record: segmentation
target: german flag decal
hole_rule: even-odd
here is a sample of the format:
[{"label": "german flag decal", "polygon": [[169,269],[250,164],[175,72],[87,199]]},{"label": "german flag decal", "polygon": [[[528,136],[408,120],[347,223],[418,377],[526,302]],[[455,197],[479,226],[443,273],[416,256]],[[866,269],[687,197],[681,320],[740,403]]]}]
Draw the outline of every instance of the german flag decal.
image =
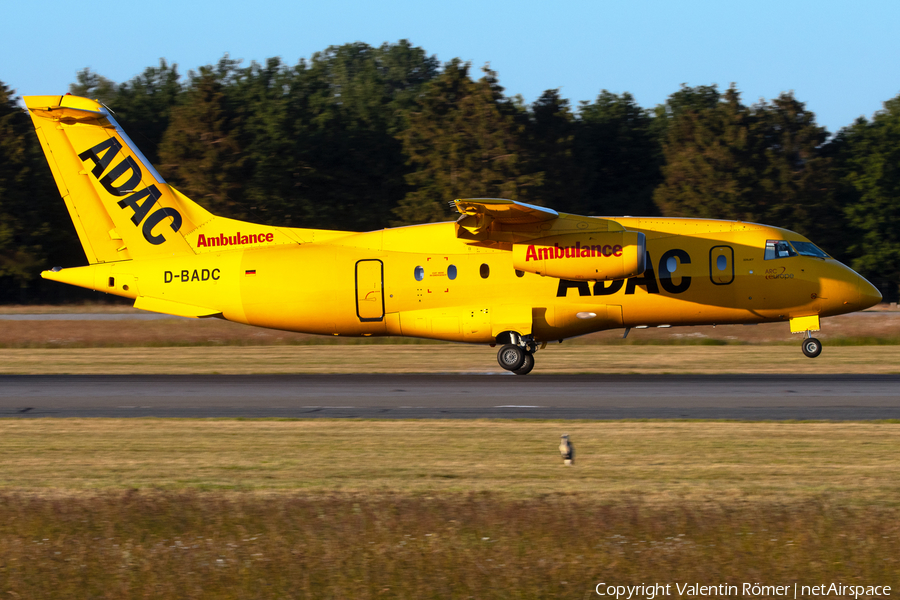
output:
[{"label": "german flag decal", "polygon": [[254,269],[250,270],[245,270],[245,276],[255,276],[256,274],[256,270]]}]

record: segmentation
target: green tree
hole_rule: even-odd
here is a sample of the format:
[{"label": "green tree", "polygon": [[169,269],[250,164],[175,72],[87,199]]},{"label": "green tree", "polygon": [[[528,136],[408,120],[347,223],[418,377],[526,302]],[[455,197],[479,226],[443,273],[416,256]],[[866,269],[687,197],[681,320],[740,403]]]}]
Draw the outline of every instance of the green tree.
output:
[{"label": "green tree", "polygon": [[447,220],[452,217],[448,206],[454,199],[469,197],[501,197],[516,200],[532,200],[534,190],[541,182],[543,174],[529,171],[529,160],[526,134],[527,116],[522,106],[504,97],[495,72],[485,67],[484,77],[476,82],[469,77],[469,64],[455,59],[446,64],[441,74],[425,87],[419,99],[418,105],[409,115],[409,127],[402,133],[403,147],[414,170],[406,179],[413,188],[404,198],[395,212],[400,224]]},{"label": "green tree", "polygon": [[90,98],[99,101],[107,106],[115,104],[117,96],[117,86],[114,82],[100,75],[95,73],[89,68],[85,68],[77,73],[76,77],[77,81],[69,85],[69,92],[74,95]]},{"label": "green tree", "polygon": [[871,121],[861,118],[851,126],[840,131],[831,145],[841,183],[842,198],[849,224],[853,229],[849,251],[853,257],[852,266],[881,287],[886,299],[896,300],[900,292],[900,95],[884,103],[884,107]]},{"label": "green tree", "polygon": [[163,174],[187,194],[221,214],[268,223],[322,228],[370,229],[384,226],[397,202],[409,190],[404,177],[409,172],[397,134],[404,129],[404,114],[414,103],[419,87],[436,74],[437,62],[420,50],[403,41],[374,48],[360,43],[331,47],[292,68],[275,59],[243,68],[227,57],[215,67],[209,66],[191,76],[184,94],[174,110],[161,150]]},{"label": "green tree", "polygon": [[34,289],[41,286],[40,271],[48,267],[48,259],[67,267],[78,263],[83,259],[67,214],[39,145],[30,118],[19,106],[11,90],[0,81],[0,291],[0,300],[6,301],[27,302],[34,297]]},{"label": "green tree", "polygon": [[653,215],[657,212],[653,200],[653,191],[662,180],[660,170],[662,154],[651,113],[639,106],[630,93],[618,95],[603,90],[594,103],[582,103],[579,109],[580,126],[577,133],[575,162],[583,169],[582,188],[576,211],[583,214],[604,215]]},{"label": "green tree", "polygon": [[214,67],[201,67],[198,73],[192,73],[182,102],[171,110],[171,122],[164,135],[160,150],[160,170],[164,177],[172,180],[181,191],[213,212],[227,216],[244,217],[244,210],[241,195],[241,188],[247,176],[247,159],[241,139],[241,124],[235,100],[228,92],[238,64],[226,56]]},{"label": "green tree", "polygon": [[290,96],[290,130],[293,141],[291,168],[294,204],[310,207],[307,226],[324,226],[358,230],[384,227],[398,202],[409,190],[405,175],[410,171],[399,135],[406,127],[406,115],[415,104],[420,89],[437,74],[438,62],[402,39],[398,44],[385,44],[376,49],[360,43],[330,48],[313,56],[309,64],[301,63],[296,70],[297,78],[296,89]]},{"label": "green tree", "polygon": [[117,120],[140,147],[142,151],[151,163],[156,164],[159,159],[159,147],[169,124],[172,109],[178,102],[182,89],[176,64],[169,65],[164,59],[160,59],[159,66],[149,67],[140,75],[117,87],[115,98],[109,106],[114,107]]},{"label": "green tree", "polygon": [[654,108],[653,131],[657,134],[660,144],[665,143],[670,124],[684,112],[699,112],[716,107],[721,99],[721,95],[716,85],[690,87],[683,83],[678,91],[669,96],[666,102]]},{"label": "green tree", "polygon": [[783,93],[768,103],[760,102],[751,108],[758,121],[761,165],[760,194],[755,211],[770,223],[778,224],[806,235],[828,248],[830,252],[842,257],[847,246],[842,231],[845,220],[835,196],[836,179],[832,160],[823,153],[822,147],[829,137],[829,132],[815,123],[815,115],[790,93]]},{"label": "green tree", "polygon": [[654,199],[664,215],[748,220],[790,228],[811,237],[824,244],[839,243],[841,217],[833,192],[833,175],[829,159],[822,155],[820,148],[829,134],[816,124],[814,115],[789,93],[783,94],[770,103],[762,102],[749,107],[741,103],[738,91],[733,85],[712,105],[713,94],[705,87],[697,94],[683,88],[676,100],[691,99],[665,112],[671,115],[665,129],[663,182],[654,192]]},{"label": "green tree", "polygon": [[77,82],[69,86],[70,93],[98,100],[114,111],[115,118],[138,144],[149,161],[154,164],[159,160],[158,150],[163,136],[168,127],[171,110],[182,92],[176,64],[169,65],[164,59],[160,59],[159,67],[149,67],[140,75],[125,83],[118,84],[86,68],[77,73]]},{"label": "green tree", "polygon": [[544,173],[543,178],[531,193],[536,203],[566,212],[577,212],[580,208],[580,200],[584,197],[585,167],[576,154],[576,138],[581,125],[572,111],[568,100],[561,98],[559,90],[547,90],[530,106],[530,122],[528,128],[528,147],[531,161],[529,172]]}]

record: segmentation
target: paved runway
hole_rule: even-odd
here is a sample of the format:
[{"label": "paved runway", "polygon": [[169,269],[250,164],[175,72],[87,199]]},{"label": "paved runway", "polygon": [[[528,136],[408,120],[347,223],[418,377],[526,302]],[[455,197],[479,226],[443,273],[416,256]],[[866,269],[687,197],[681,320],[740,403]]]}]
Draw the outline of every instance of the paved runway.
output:
[{"label": "paved runway", "polygon": [[752,420],[815,419],[844,420],[900,419],[900,376],[884,375],[785,376],[737,375],[699,376],[643,375],[532,375],[524,378],[511,375],[311,375],[277,376],[254,375],[246,376],[0,376],[0,417],[137,417],[444,418],[518,418],[599,419],[654,418],[743,419]]}]

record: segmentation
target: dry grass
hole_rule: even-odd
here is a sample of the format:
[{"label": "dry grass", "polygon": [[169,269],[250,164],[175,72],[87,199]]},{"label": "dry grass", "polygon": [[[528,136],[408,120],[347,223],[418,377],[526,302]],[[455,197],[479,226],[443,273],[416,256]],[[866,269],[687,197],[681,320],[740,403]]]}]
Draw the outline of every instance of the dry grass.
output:
[{"label": "dry grass", "polygon": [[[471,421],[347,421],[339,420],[273,421],[130,419],[0,420],[0,488],[30,491],[128,489],[274,491],[299,490],[307,493],[394,494],[436,495],[483,492],[525,499],[564,492],[604,503],[638,495],[646,503],[768,500],[793,502],[825,496],[842,503],[898,505],[900,501],[900,425],[864,423],[595,422]],[[577,450],[577,468],[563,468],[556,447],[561,433],[569,433]]]},{"label": "dry grass", "polygon": [[357,598],[498,598],[591,598],[598,583],[625,585],[659,582],[709,584],[753,582],[782,585],[831,583],[897,586],[900,510],[842,508],[818,501],[789,505],[779,503],[648,506],[637,500],[614,505],[589,503],[562,495],[542,499],[512,500],[480,494],[456,496],[355,498],[343,495],[321,498],[284,495],[261,498],[232,493],[108,493],[62,499],[0,494],[0,588],[8,598],[186,599]]},{"label": "dry grass", "polygon": [[[1,321],[0,332],[0,374],[81,373],[86,374],[219,373],[392,373],[415,372],[475,373],[498,371],[493,351],[485,346],[458,345],[404,338],[356,338],[316,336],[251,327],[219,320],[166,319],[162,320],[74,321]],[[791,336],[785,323],[754,326],[730,326],[635,330],[623,341],[620,331],[603,332],[556,344],[539,353],[536,374],[593,372],[614,373],[900,373],[900,312],[850,314],[826,320],[820,335],[826,349],[816,361],[805,358],[799,351],[800,336]],[[621,345],[639,346],[623,354]]]},{"label": "dry grass", "polygon": [[[847,584],[898,585],[900,424],[461,422],[89,420],[0,420],[0,592],[8,598],[228,598],[588,598],[596,584],[685,583]],[[555,447],[564,426],[577,447],[576,467],[563,468]]]},{"label": "dry grass", "polygon": [[[587,598],[600,581],[625,585],[658,582],[817,584],[830,581],[898,586],[900,533],[900,425],[885,423],[770,423],[423,421],[373,421],[53,420],[0,420],[0,595],[11,598]],[[493,349],[429,343],[347,346],[385,341],[325,338],[265,330],[212,320],[117,321],[3,321],[0,336],[0,373],[289,373],[496,372]],[[823,355],[814,361],[802,356],[785,324],[633,331],[624,343],[614,331],[583,337],[539,353],[536,374],[558,372],[649,373],[900,373],[900,345],[900,329],[900,315],[862,314],[825,320]],[[559,433],[570,433],[577,449],[577,466],[567,470],[555,452]],[[102,306],[68,312],[132,312]]]},{"label": "dry grass", "polygon": [[[327,373],[500,373],[496,360],[496,348],[451,344],[424,345],[296,346],[49,349],[0,349],[0,374],[258,374]],[[821,356],[813,360],[802,355],[798,346],[639,346],[625,352],[615,346],[555,344],[536,354],[537,365],[533,375],[556,373],[656,374],[675,373],[713,374],[720,373],[784,373],[799,374],[860,373],[887,374],[900,372],[900,346],[826,346]]]},{"label": "dry grass", "polygon": [[0,315],[11,314],[88,314],[92,313],[113,314],[138,314],[146,312],[132,307],[133,301],[108,295],[109,302],[89,302],[78,304],[44,305],[18,305],[14,304],[0,305]]},{"label": "dry grass", "polygon": [[[3,320],[0,329],[0,348],[51,348],[225,346],[400,344],[427,344],[435,342],[408,338],[355,338],[311,335],[258,328],[215,319],[176,319],[144,320],[125,319],[113,321],[89,320],[17,321]],[[632,330],[627,339],[622,339],[622,329],[588,335],[565,342],[576,345],[728,345],[799,344],[798,336],[790,334],[787,322],[753,326],[683,327],[664,329]],[[900,345],[900,312],[860,312],[823,320],[823,330],[817,334],[828,346],[843,345]],[[124,316],[142,312],[128,307],[105,310],[92,306],[83,313],[100,312],[118,313]],[[42,307],[41,312],[52,313],[54,307]],[[58,308],[55,312],[65,314],[65,310]],[[21,312],[9,309],[10,313]]]}]

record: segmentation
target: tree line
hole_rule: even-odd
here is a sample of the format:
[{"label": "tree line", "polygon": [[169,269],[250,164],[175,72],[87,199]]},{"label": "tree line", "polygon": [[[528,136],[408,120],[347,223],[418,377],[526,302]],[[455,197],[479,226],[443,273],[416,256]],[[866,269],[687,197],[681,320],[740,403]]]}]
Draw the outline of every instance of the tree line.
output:
[{"label": "tree line", "polygon": [[[573,104],[550,89],[530,105],[503,90],[497,73],[486,67],[478,73],[458,58],[443,64],[420,48],[403,41],[376,47],[358,43],[330,47],[292,66],[276,58],[245,66],[227,56],[182,77],[176,65],[162,61],[128,82],[115,83],[85,68],[68,91],[102,101],[169,183],[216,214],[269,224],[362,231],[388,226],[454,219],[449,203],[459,197],[504,197],[586,215],[694,216],[755,221],[799,231],[873,281],[887,298],[896,300],[900,274],[900,96],[886,102],[872,119],[861,118],[832,136],[791,92],[748,105],[734,84],[724,91],[715,86],[681,86],[662,105],[644,109],[630,94],[601,91],[595,101]],[[86,262],[30,123],[12,91],[0,81],[0,302],[64,301],[81,297],[77,291],[41,281],[39,271],[52,265],[73,266]]]}]

